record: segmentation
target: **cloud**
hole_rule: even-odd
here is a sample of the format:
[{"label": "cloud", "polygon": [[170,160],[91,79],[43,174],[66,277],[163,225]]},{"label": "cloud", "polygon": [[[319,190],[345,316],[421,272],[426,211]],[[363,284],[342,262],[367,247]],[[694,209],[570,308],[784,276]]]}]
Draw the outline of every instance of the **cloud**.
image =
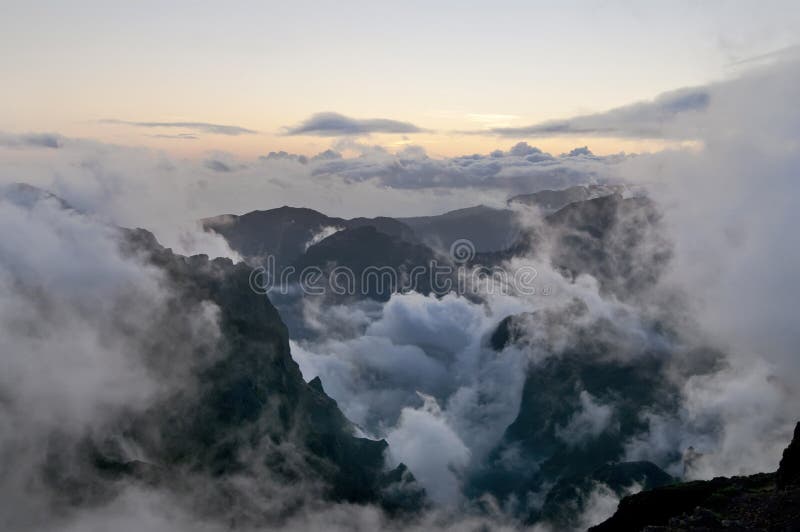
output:
[{"label": "cloud", "polygon": [[[489,301],[488,307],[453,294],[438,298],[411,293],[395,296],[375,309],[375,303],[326,306],[307,298],[303,300],[306,324],[319,334],[303,335],[293,327],[293,356],[307,380],[320,375],[327,392],[336,400],[345,414],[371,436],[388,438],[393,460],[407,464],[422,484],[444,505],[459,502],[465,468],[479,462],[496,443],[516,413],[524,379],[525,354],[511,349],[500,357],[484,345],[483,340],[503,317],[527,307],[520,301],[500,299]],[[279,308],[286,315],[286,305]]]},{"label": "cloud", "polygon": [[356,119],[332,112],[316,113],[298,125],[286,128],[286,134],[293,135],[338,136],[365,135],[373,133],[417,133],[425,131],[412,123],[381,118],[369,119]]},{"label": "cloud", "polygon": [[[773,66],[714,86],[708,103],[677,98],[661,106],[665,113],[696,114],[703,119],[692,126],[704,146],[697,150],[674,150],[601,162],[585,147],[535,164],[525,158],[544,155],[527,143],[490,154],[434,160],[419,152],[393,154],[370,150],[324,174],[316,167],[316,175],[346,175],[355,186],[376,178],[384,183],[426,174],[428,182],[443,183],[454,177],[505,176],[513,168],[529,174],[532,168],[559,166],[567,168],[612,168],[630,182],[652,182],[651,194],[664,208],[664,229],[676,252],[657,285],[626,304],[601,291],[595,279],[583,276],[557,285],[562,300],[577,296],[588,305],[588,319],[611,322],[624,333],[609,356],[624,358],[654,348],[670,357],[660,378],[677,392],[673,410],[658,413],[641,404],[642,431],[626,442],[624,460],[650,459],[674,474],[698,478],[773,470],[796,419],[800,396],[796,347],[800,341],[793,323],[800,294],[793,278],[800,265],[798,250],[786,239],[798,222],[797,170],[800,166],[800,114],[785,107],[800,79],[800,62]],[[520,383],[512,379],[557,351],[559,337],[573,342],[577,323],[561,322],[556,339],[546,335],[541,352],[520,354],[511,347],[492,360],[479,343],[499,317],[512,313],[553,307],[557,301],[482,301],[482,308],[457,298],[430,300],[418,295],[395,296],[377,313],[364,316],[333,344],[324,340],[305,342],[297,356],[307,379],[318,373],[347,413],[367,422],[367,428],[397,439],[407,461],[434,469],[413,449],[428,448],[436,456],[457,466],[424,480],[442,500],[448,500],[464,480],[464,472],[480,462],[507,421],[496,419],[519,401]],[[577,408],[556,427],[555,437],[575,447],[615,436],[623,403],[613,396],[601,400],[585,391],[578,396]],[[717,366],[700,370],[692,366],[701,356],[694,350],[711,346],[725,353]],[[657,339],[640,324],[657,318],[675,330],[677,339]],[[585,524],[609,515],[617,498],[602,496]],[[700,454],[686,470],[680,458],[690,445]],[[429,441],[450,441],[456,458],[448,456]],[[648,235],[644,247],[656,248],[662,243]],[[529,325],[527,333],[535,337],[544,333]],[[471,168],[474,174],[456,173],[459,167]],[[414,398],[416,390],[435,400]],[[377,363],[374,353],[391,353]],[[627,246],[627,234],[613,245]],[[411,380],[413,374],[436,378]],[[536,264],[543,276],[548,265]]]},{"label": "cloud", "polygon": [[459,472],[469,464],[470,452],[453,429],[444,418],[441,409],[433,397],[420,394],[424,404],[419,409],[403,408],[397,427],[387,436],[391,455],[396,461],[405,463],[418,472],[418,479],[425,487],[433,501],[441,505],[454,505],[460,498],[460,485]]},{"label": "cloud", "polygon": [[205,167],[216,172],[228,173],[234,171],[233,167],[226,163],[217,159],[209,159],[203,162]]},{"label": "cloud", "polygon": [[421,147],[411,146],[393,154],[382,148],[355,144],[363,152],[359,157],[347,158],[314,159],[311,168],[312,175],[320,177],[338,176],[352,183],[373,181],[382,185],[400,189],[446,188],[453,189],[473,187],[481,189],[503,191],[508,195],[536,191],[547,188],[564,188],[574,185],[614,180],[614,166],[629,156],[623,154],[601,157],[592,155],[587,147],[577,148],[568,154],[556,157],[524,142],[520,142],[506,151],[496,150],[488,154],[473,154],[440,159],[430,157]]},{"label": "cloud", "polygon": [[565,157],[592,157],[595,155],[591,151],[586,145],[582,147],[578,147],[563,155]]},{"label": "cloud", "polygon": [[173,139],[184,140],[195,140],[198,138],[196,135],[187,133],[182,133],[178,134],[159,134],[147,135],[153,138]]},{"label": "cloud", "polygon": [[578,517],[574,531],[584,531],[604,521],[610,517],[616,512],[620,499],[625,496],[637,493],[642,490],[640,485],[634,484],[624,489],[622,494],[619,495],[607,485],[603,483],[596,483],[591,491],[588,495],[585,505]]},{"label": "cloud", "polygon": [[211,134],[235,136],[249,134],[255,134],[259,132],[239,126],[231,125],[225,125],[203,122],[156,122],[134,121],[128,121],[116,119],[105,119],[99,121],[100,123],[111,124],[120,124],[138,127],[149,128],[179,128],[193,130],[199,132]]},{"label": "cloud", "polygon": [[676,90],[661,94],[651,101],[631,104],[599,113],[579,116],[564,120],[554,120],[523,127],[512,127],[494,128],[488,131],[494,134],[509,137],[547,137],[573,135],[590,136],[649,138],[692,138],[696,133],[691,122],[707,110],[713,98],[712,91],[707,87],[697,87]]},{"label": "cloud", "polygon": [[[624,327],[636,329],[636,321],[624,318],[620,304],[602,299],[596,282],[570,283],[545,263],[535,263],[542,285],[553,288],[552,295],[523,297],[480,291],[477,300],[450,294],[440,298],[413,293],[393,295],[387,302],[375,309],[375,303],[339,305],[325,305],[308,297],[301,301],[306,328],[315,330],[312,335],[290,324],[293,341],[292,352],[306,380],[320,376],[327,392],[337,401],[344,413],[372,437],[386,437],[393,458],[409,466],[423,486],[442,504],[458,504],[469,471],[479,468],[517,415],[527,368],[554,354],[509,347],[499,354],[486,343],[502,318],[543,308],[558,307],[578,296],[588,303],[592,318],[609,315]],[[613,409],[585,393],[580,396],[581,408],[563,430],[564,438],[572,438],[574,445],[598,435],[612,426]],[[518,258],[509,268],[532,265],[530,258]],[[565,322],[563,334],[568,336],[576,324]],[[291,303],[277,303],[285,316]],[[531,338],[546,332],[530,330]]]},{"label": "cloud", "polygon": [[48,148],[57,149],[62,147],[65,139],[61,135],[54,133],[38,133],[16,134],[9,134],[0,132],[0,146],[10,147],[14,148],[21,147]]},{"label": "cloud", "polygon": [[565,426],[556,428],[556,436],[570,446],[580,446],[587,440],[595,438],[607,430],[611,428],[614,414],[613,406],[599,403],[591,394],[584,390],[579,393],[580,409],[574,413]]},{"label": "cloud", "polygon": [[747,65],[753,63],[771,62],[777,60],[792,59],[792,56],[797,56],[798,52],[800,52],[800,46],[796,45],[785,47],[765,53],[742,58],[735,60],[728,64],[728,66],[734,66]]},{"label": "cloud", "polygon": [[[775,469],[782,447],[789,441],[800,403],[800,362],[797,356],[800,334],[796,326],[796,303],[800,298],[796,276],[800,263],[800,250],[785,238],[800,222],[800,198],[796,176],[800,165],[800,111],[791,103],[800,80],[800,57],[795,53],[793,58],[757,68],[714,88],[714,105],[708,108],[701,131],[704,148],[696,151],[670,151],[628,161],[618,169],[631,179],[656,180],[650,195],[665,207],[664,214],[675,256],[664,280],[691,294],[691,315],[705,335],[728,353],[727,367],[713,374],[691,378],[682,385],[683,410],[673,418],[644,414],[651,427],[648,437],[631,443],[630,456],[664,459],[669,452],[680,454],[690,445],[703,455],[687,472],[690,476],[705,478],[716,475],[746,474]],[[674,472],[682,472],[681,464],[676,462]]]},{"label": "cloud", "polygon": [[[181,314],[169,309],[179,306],[172,287],[160,270],[120,251],[118,229],[66,208],[54,198],[42,194],[37,201],[0,192],[0,360],[0,461],[4,465],[0,486],[0,520],[4,529],[27,530],[47,528],[53,523],[52,496],[41,474],[55,463],[68,469],[73,466],[72,453],[94,433],[108,433],[109,425],[143,412],[167,393],[190,393],[201,354],[215,347],[220,337],[215,304],[180,304]],[[157,353],[159,346],[168,346],[169,358]]]},{"label": "cloud", "polygon": [[[107,144],[91,140],[61,137],[61,149],[39,150],[35,159],[23,150],[6,150],[0,162],[0,184],[24,181],[54,192],[82,211],[93,212],[118,225],[151,229],[164,244],[184,253],[230,254],[221,238],[197,231],[195,220],[226,213],[240,213],[289,205],[313,208],[332,216],[377,215],[410,216],[428,215],[482,203],[503,208],[510,196],[550,188],[614,180],[615,168],[624,157],[615,156],[592,159],[551,156],[532,146],[501,149],[494,153],[441,158],[431,157],[415,146],[396,153],[357,144],[348,147],[360,147],[364,154],[346,158],[332,148],[312,157],[276,151],[254,160],[216,151],[199,160],[174,157],[160,150]],[[221,243],[207,248],[182,248],[188,242],[211,244],[213,239]]]}]

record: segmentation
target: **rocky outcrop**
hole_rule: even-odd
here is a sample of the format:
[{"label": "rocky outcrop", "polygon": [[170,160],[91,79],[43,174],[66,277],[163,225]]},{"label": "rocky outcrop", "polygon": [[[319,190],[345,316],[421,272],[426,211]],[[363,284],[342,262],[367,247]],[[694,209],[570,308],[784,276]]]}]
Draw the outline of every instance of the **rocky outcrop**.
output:
[{"label": "rocky outcrop", "polygon": [[590,529],[593,532],[636,532],[644,530],[650,532],[707,531],[730,530],[740,531],[751,530],[772,530],[779,531],[800,530],[800,493],[798,452],[800,448],[800,422],[795,429],[794,438],[784,454],[777,472],[730,478],[720,477],[707,481],[697,481],[667,486],[629,496],[621,501],[616,513],[606,521]]},{"label": "rocky outcrop", "polygon": [[780,462],[778,471],[776,473],[776,484],[779,489],[791,489],[800,485],[800,422],[795,426],[793,440],[784,452]]}]

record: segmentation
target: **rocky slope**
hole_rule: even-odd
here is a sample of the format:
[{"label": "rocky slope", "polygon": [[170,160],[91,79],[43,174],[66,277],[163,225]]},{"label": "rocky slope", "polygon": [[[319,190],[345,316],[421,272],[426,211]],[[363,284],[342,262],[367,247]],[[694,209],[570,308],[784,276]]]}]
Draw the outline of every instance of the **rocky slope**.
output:
[{"label": "rocky slope", "polygon": [[[575,519],[583,511],[594,485],[600,482],[620,497],[633,486],[654,487],[674,481],[669,475],[650,462],[624,462],[626,440],[647,429],[647,422],[639,416],[642,409],[669,414],[679,408],[676,383],[662,377],[667,372],[680,370],[674,364],[682,355],[664,350],[669,333],[654,323],[647,327],[648,342],[639,341],[621,325],[610,320],[591,318],[585,303],[577,299],[562,308],[510,316],[502,321],[486,342],[502,356],[506,348],[525,349],[533,362],[528,369],[517,415],[490,456],[486,467],[473,478],[473,490],[491,492],[501,500],[524,500],[527,494],[538,493],[545,503],[520,507],[521,518],[530,523],[545,520],[563,529],[576,527]],[[687,352],[684,359],[692,361],[691,373],[698,374],[712,370],[717,360],[716,352]]]},{"label": "rocky slope", "polygon": [[789,531],[800,530],[800,422],[795,429],[792,442],[784,452],[777,472],[730,478],[720,477],[707,481],[697,481],[667,486],[625,497],[620,503],[617,512],[605,522],[590,529],[593,532],[668,532],[729,530],[734,531],[762,530],[767,531]]},{"label": "rocky slope", "polygon": [[[262,523],[274,522],[309,504],[328,500],[378,504],[389,512],[417,510],[424,505],[424,494],[404,465],[391,470],[385,462],[386,441],[358,438],[354,427],[325,392],[319,378],[306,383],[291,356],[287,328],[267,297],[254,293],[249,286],[250,266],[199,255],[186,258],[160,246],[148,231],[120,229],[120,242],[124,253],[161,270],[168,299],[158,330],[159,334],[143,341],[149,373],[173,391],[160,396],[143,412],[132,411],[118,417],[103,430],[85,434],[79,441],[54,434],[42,477],[52,491],[54,503],[65,508],[91,505],[107,500],[131,484],[154,487],[191,499],[208,518],[223,518],[234,507],[236,519]],[[185,340],[196,334],[186,316],[199,311],[215,312],[220,336],[200,350],[183,346]],[[272,499],[281,501],[280,507],[270,507]],[[125,320],[124,309],[120,309],[120,320]]]}]

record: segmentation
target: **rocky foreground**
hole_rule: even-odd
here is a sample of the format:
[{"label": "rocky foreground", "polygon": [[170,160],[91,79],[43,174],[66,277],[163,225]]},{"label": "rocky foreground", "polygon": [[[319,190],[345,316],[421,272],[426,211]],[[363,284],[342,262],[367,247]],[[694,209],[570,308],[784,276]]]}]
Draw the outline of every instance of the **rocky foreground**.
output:
[{"label": "rocky foreground", "polygon": [[697,481],[666,486],[643,492],[624,498],[620,503],[617,512],[608,520],[590,529],[590,532],[619,532],[632,531],[663,532],[728,530],[733,531],[757,530],[772,531],[800,531],[800,422],[795,428],[793,440],[784,453],[778,470],[773,473],[762,473],[749,476],[727,478],[721,477],[706,481]]}]

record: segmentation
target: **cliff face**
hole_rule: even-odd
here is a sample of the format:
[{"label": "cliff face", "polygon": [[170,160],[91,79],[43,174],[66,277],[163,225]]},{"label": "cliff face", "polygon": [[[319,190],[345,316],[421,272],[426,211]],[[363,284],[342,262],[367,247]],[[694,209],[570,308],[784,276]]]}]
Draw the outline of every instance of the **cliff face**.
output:
[{"label": "cliff face", "polygon": [[[529,350],[532,356],[547,356],[528,368],[517,417],[507,428],[500,443],[489,456],[488,466],[472,478],[476,491],[489,491],[501,500],[522,500],[526,493],[540,493],[545,503],[522,510],[521,518],[529,523],[548,521],[558,529],[572,529],[585,507],[594,486],[601,483],[621,497],[633,486],[650,488],[674,482],[669,475],[650,462],[625,462],[625,442],[647,428],[639,414],[645,407],[655,412],[673,412],[677,407],[675,385],[662,377],[670,354],[658,348],[658,343],[629,343],[624,328],[608,320],[585,320],[589,314],[585,303],[576,300],[560,310],[549,309],[507,317],[486,341],[500,353],[508,346]],[[706,358],[707,367],[713,367],[714,359],[711,353],[698,353],[695,359]],[[654,327],[649,337],[657,338]]]},{"label": "cliff face", "polygon": [[677,484],[642,492],[625,498],[620,502],[617,512],[607,521],[590,529],[594,532],[659,531],[768,530],[800,530],[800,423],[797,424],[791,444],[784,452],[778,471],[774,473],[762,473],[750,476],[729,478],[721,477],[706,481],[699,481]]},{"label": "cliff face", "polygon": [[[297,498],[380,504],[389,511],[419,508],[425,496],[404,466],[388,471],[383,460],[387,442],[354,437],[355,430],[317,380],[307,384],[290,354],[288,332],[275,307],[265,296],[256,294],[249,286],[250,267],[223,259],[210,260],[205,256],[184,257],[160,246],[149,232],[123,230],[123,248],[164,272],[165,286],[169,286],[172,317],[161,325],[174,333],[150,346],[151,371],[165,377],[179,371],[189,386],[176,387],[174,392],[165,394],[145,412],[131,413],[117,420],[105,434],[88,434],[74,452],[55,446],[45,474],[57,497],[68,504],[91,504],[99,493],[104,497],[131,482],[146,482],[182,492],[199,479],[208,486],[204,495],[209,513],[223,512],[228,505],[253,506],[252,517],[259,522],[260,502],[253,499],[253,491],[268,499],[270,490],[301,486]],[[206,353],[182,353],[180,346],[184,325],[180,313],[206,305],[218,308],[219,339]],[[237,485],[244,477],[249,484],[248,493],[238,491]],[[130,448],[145,459],[132,459]],[[282,508],[279,513],[290,513],[292,508]]]}]

